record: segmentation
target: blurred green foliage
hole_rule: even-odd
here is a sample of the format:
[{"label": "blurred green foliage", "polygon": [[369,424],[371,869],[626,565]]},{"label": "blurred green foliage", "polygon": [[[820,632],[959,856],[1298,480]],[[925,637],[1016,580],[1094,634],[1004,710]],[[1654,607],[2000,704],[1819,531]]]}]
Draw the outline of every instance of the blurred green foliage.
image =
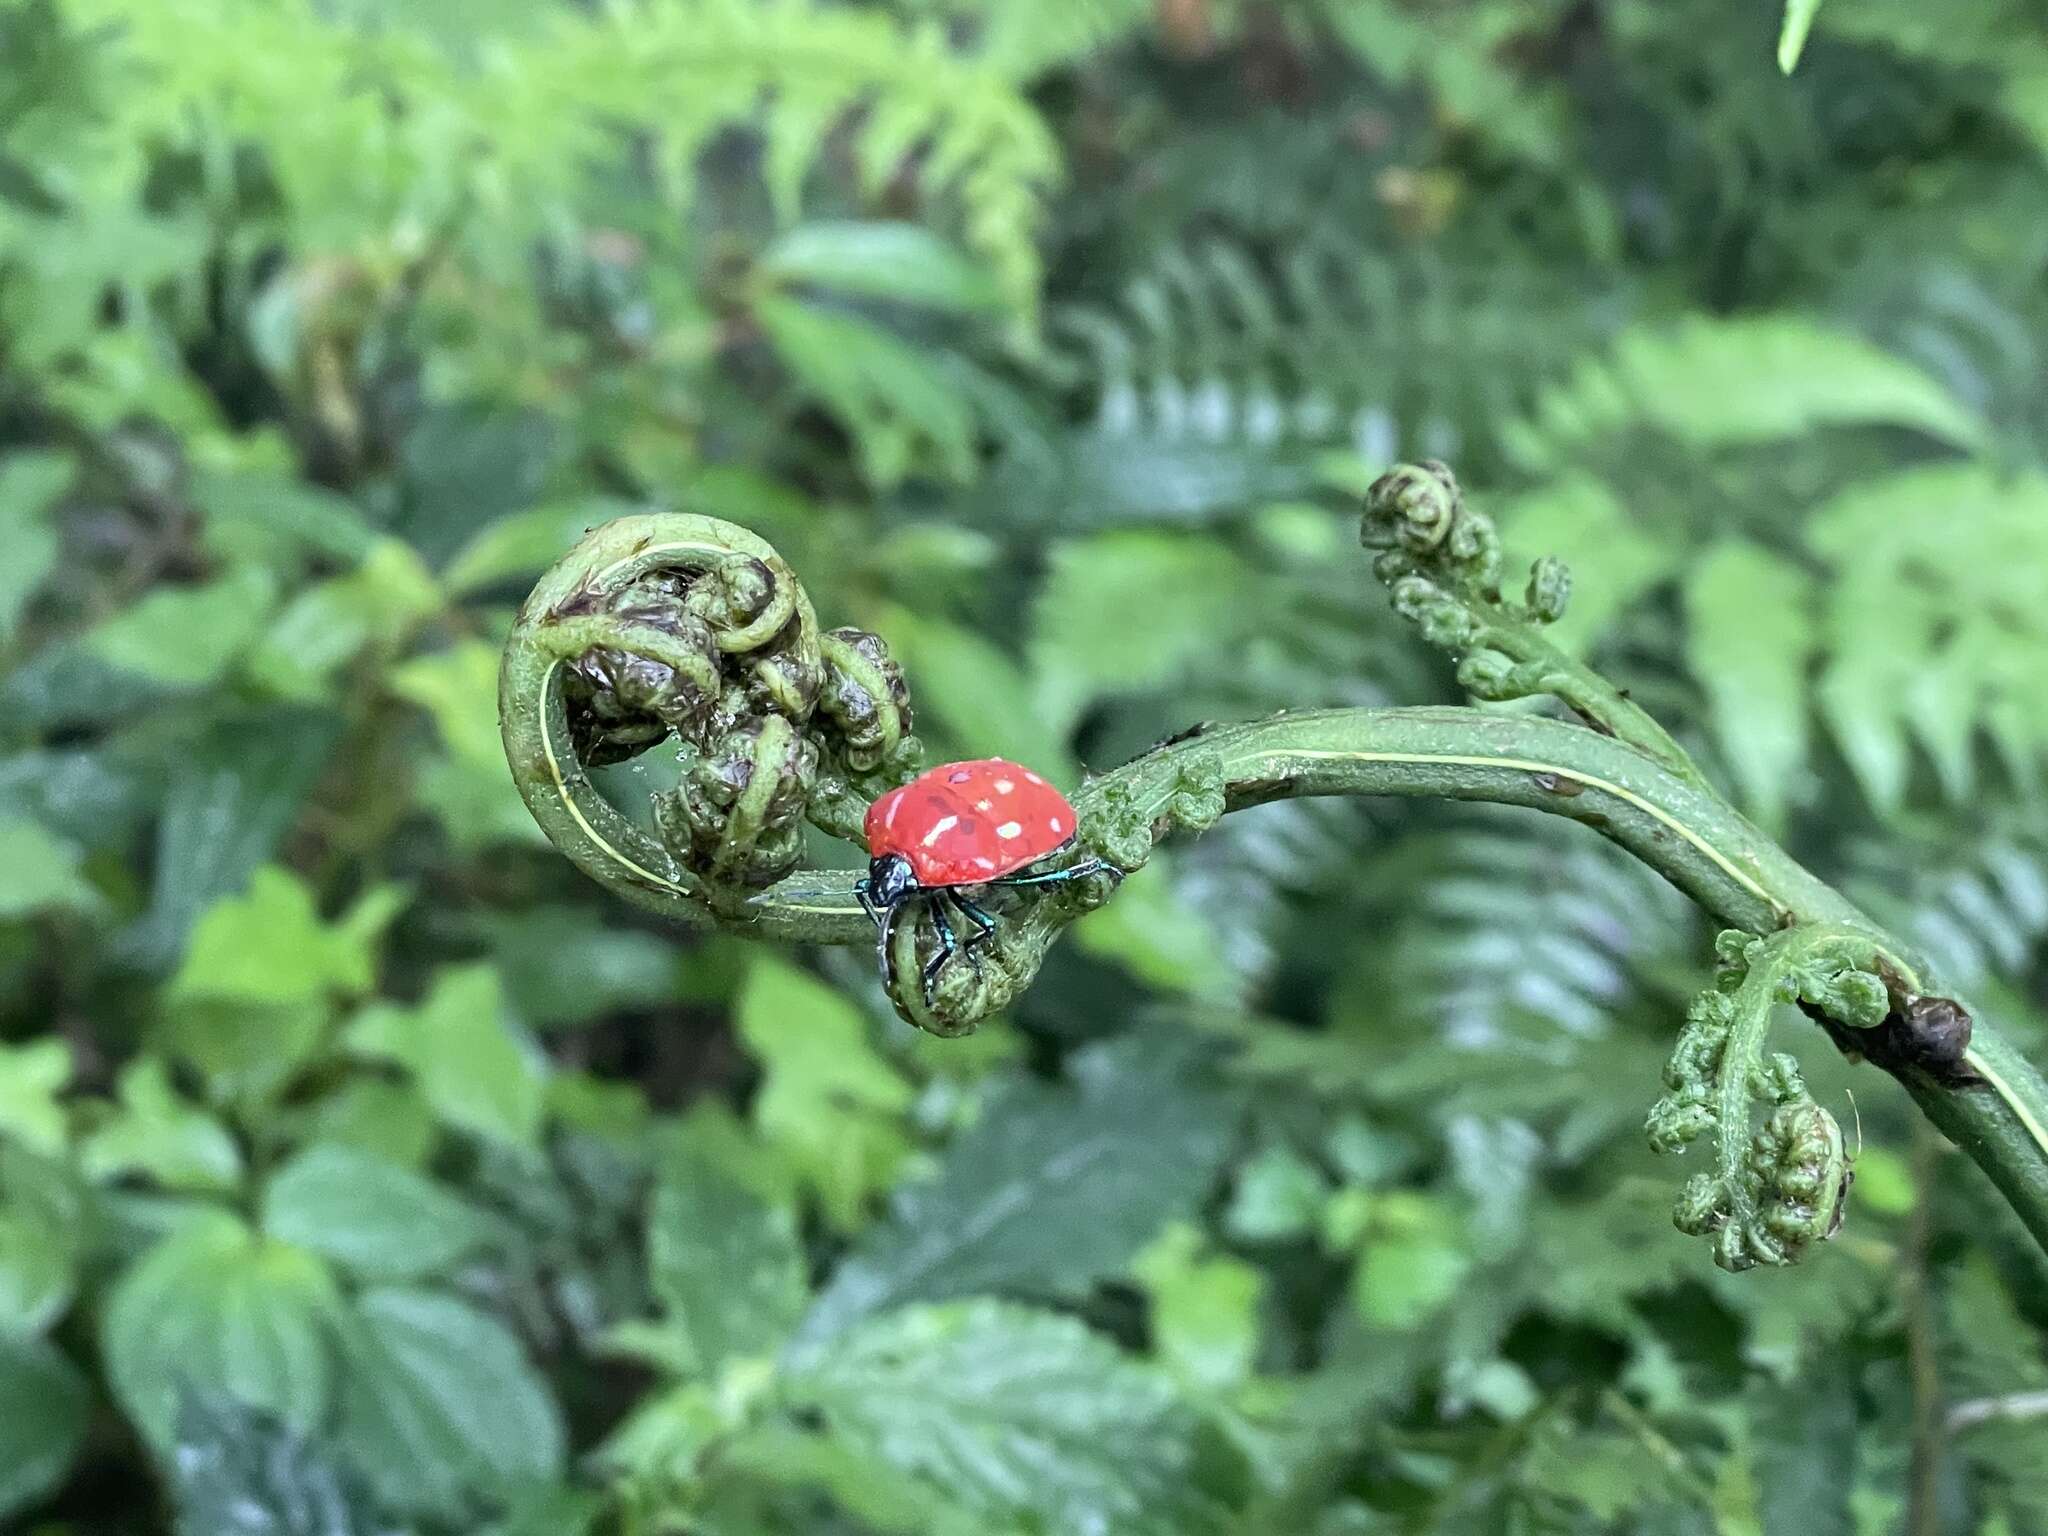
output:
[{"label": "blurred green foliage", "polygon": [[835,622],[880,630],[904,658],[934,751],[1018,755],[1065,779],[1198,720],[1329,703],[1450,699],[1448,674],[1385,610],[1326,487],[1423,453],[1450,457],[1521,549],[1564,553],[1580,583],[1563,635],[1667,719],[1758,820],[1921,942],[2039,1052],[2048,914],[2048,222],[2048,46],[2031,0],[1836,0],[1783,76],[1772,0],[500,0],[0,0],[0,1523],[43,1536],[657,1533],[1762,1532],[2048,1533],[2048,1420],[1974,1412],[2047,1383],[2048,1271],[1972,1168],[1931,1144],[1898,1091],[1805,1042],[1817,1094],[1857,1087],[1865,1142],[1848,1232],[1801,1270],[1733,1280],[1673,1229],[1640,1124],[1707,946],[1685,904],[1580,829],[1479,810],[1291,803],[1233,817],[1088,922],[1012,1019],[967,1041],[922,1038],[890,1016],[859,953],[802,956],[654,931],[550,853],[513,794],[495,734],[495,649],[525,584],[591,522],[648,505],[718,513],[773,539]]}]

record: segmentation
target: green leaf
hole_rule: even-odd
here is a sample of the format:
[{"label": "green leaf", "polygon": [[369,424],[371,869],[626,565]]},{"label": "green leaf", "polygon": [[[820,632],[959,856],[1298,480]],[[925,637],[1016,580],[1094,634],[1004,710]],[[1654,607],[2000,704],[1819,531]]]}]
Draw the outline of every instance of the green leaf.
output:
[{"label": "green leaf", "polygon": [[1544,394],[1533,421],[1508,433],[1515,456],[1530,468],[1554,468],[1592,443],[1640,426],[1651,426],[1683,444],[1702,449],[1787,440],[1827,426],[1878,425],[1912,429],[1938,442],[1967,449],[1984,443],[1987,428],[1978,414],[1929,373],[1859,337],[1796,312],[1728,318],[1691,316],[1674,324],[1641,326],[1622,335],[1607,356],[1583,361],[1568,381]]},{"label": "green leaf", "polygon": [[190,588],[159,587],[85,637],[85,652],[115,668],[172,687],[198,687],[219,681],[233,661],[256,639],[277,591],[274,577],[260,567],[245,565],[210,583]]},{"label": "green leaf", "polygon": [[145,1174],[165,1189],[206,1193],[233,1190],[242,1178],[242,1157],[232,1137],[217,1120],[183,1101],[172,1086],[164,1061],[148,1056],[135,1061],[122,1071],[117,1083],[120,1110],[84,1140],[80,1148],[80,1166],[89,1178],[101,1181],[132,1173]]},{"label": "green leaf", "polygon": [[1685,577],[1688,664],[1708,695],[1718,744],[1751,814],[1767,828],[1780,824],[1795,780],[1806,764],[1809,732],[1806,674],[1814,647],[1810,580],[1798,567],[1746,540],[1717,544]]},{"label": "green leaf", "polygon": [[1805,528],[1808,547],[1832,568],[1822,587],[1826,660],[1819,686],[1820,711],[1872,803],[1885,812],[1898,808],[1910,782],[1914,744],[1925,750],[1947,795],[1961,801],[1976,791],[1978,741],[1988,739],[2020,782],[2032,782],[2048,749],[2048,476],[2007,474],[1981,463],[1926,465],[1853,487],[1816,510]]},{"label": "green leaf", "polygon": [[330,1459],[321,1443],[229,1400],[188,1394],[180,1414],[177,1450],[172,1462],[177,1536],[392,1536],[369,1512],[362,1492]]},{"label": "green leaf", "polygon": [[904,606],[888,605],[873,621],[918,687],[918,707],[936,716],[961,757],[1000,755],[1032,766],[1056,783],[1069,783],[1076,775],[1063,733],[1033,710],[1017,707],[1017,701],[1031,696],[1032,684],[1017,660],[983,634]]},{"label": "green leaf", "polygon": [[1255,1243],[1297,1239],[1314,1231],[1330,1193],[1328,1181],[1318,1168],[1284,1144],[1267,1147],[1238,1167],[1235,1186],[1225,1219],[1229,1232],[1240,1240]]},{"label": "green leaf", "polygon": [[1050,569],[1033,605],[1030,652],[1036,712],[1064,736],[1088,705],[1104,694],[1138,692],[1171,684],[1198,661],[1225,668],[1240,663],[1236,651],[1257,628],[1268,595],[1259,591],[1252,571],[1220,542],[1148,531],[1121,531],[1055,545],[1050,552]]},{"label": "green leaf", "polygon": [[96,912],[104,905],[101,895],[80,873],[81,853],[76,846],[55,836],[38,822],[23,817],[0,815],[0,921],[18,919],[45,911]]},{"label": "green leaf", "polygon": [[263,1103],[282,1092],[326,1040],[336,997],[363,993],[372,987],[380,933],[411,897],[401,887],[373,887],[332,925],[320,920],[312,891],[291,872],[268,865],[255,871],[246,893],[217,902],[200,918],[182,967],[162,993],[162,1021],[154,1043],[205,1073],[213,1096],[244,1106]]},{"label": "green leaf", "polygon": [[290,600],[274,618],[244,666],[250,679],[282,698],[317,704],[330,694],[335,675],[368,647],[379,647],[387,655],[441,606],[441,592],[417,554],[401,541],[384,536],[371,546],[357,569],[306,588]]},{"label": "green leaf", "polygon": [[428,712],[437,727],[444,753],[421,774],[420,798],[438,815],[461,849],[474,850],[495,842],[538,843],[544,839],[518,796],[500,744],[497,713],[497,650],[473,638],[409,661],[385,674],[391,692]]},{"label": "green leaf", "polygon": [[487,1528],[480,1536],[590,1536],[613,1502],[607,1495],[578,1488],[554,1486],[522,1491],[511,1497],[505,1517]]},{"label": "green leaf", "polygon": [[642,504],[596,496],[564,503],[551,503],[506,515],[479,530],[450,560],[442,573],[442,582],[451,594],[464,597],[518,578],[537,577],[588,530],[613,519],[647,510]]},{"label": "green leaf", "polygon": [[1822,0],[1786,0],[1781,31],[1776,56],[1778,65],[1782,73],[1789,75],[1796,69]]},{"label": "green leaf", "polygon": [[875,1460],[861,1445],[828,1433],[808,1433],[772,1419],[721,1440],[708,1477],[702,1512],[708,1526],[716,1530],[739,1529],[768,1536],[814,1518],[817,1496],[824,1495],[858,1523],[860,1531],[890,1536],[985,1536],[987,1525],[938,1486]]},{"label": "green leaf", "polygon": [[750,1113],[764,1137],[782,1147],[835,1224],[854,1227],[866,1200],[892,1183],[911,1146],[901,1119],[911,1100],[910,1084],[869,1044],[869,1021],[843,995],[783,961],[761,953],[751,961],[736,1011],[738,1034],[767,1074]]},{"label": "green leaf", "polygon": [[340,721],[333,714],[272,708],[257,715],[229,716],[177,755],[157,835],[150,906],[143,920],[122,937],[133,961],[153,969],[173,961],[195,919],[221,897],[242,890],[255,869],[269,857],[299,813],[340,737]]},{"label": "green leaf", "polygon": [[1167,1381],[1073,1319],[988,1300],[906,1308],[860,1326],[784,1387],[790,1402],[821,1415],[833,1436],[883,1464],[926,1480],[997,1529],[1118,1532],[1120,1536],[1189,1536],[1225,1528],[1212,1470],[1202,1464],[1199,1427]]},{"label": "green leaf", "polygon": [[1215,1176],[1234,1131],[1234,1096],[1203,1081],[1185,1053],[1147,1037],[1092,1049],[1077,1058],[1072,1086],[1044,1087],[1027,1079],[1011,1084],[953,1144],[936,1178],[903,1189],[888,1220],[865,1231],[806,1319],[802,1337],[814,1344],[846,1329],[856,1318],[910,1301],[994,1291],[1067,1297],[1122,1272],[1140,1248],[1201,1198]]},{"label": "green leaf", "polygon": [[216,902],[198,919],[183,964],[166,989],[169,999],[228,999],[250,1004],[290,1003],[368,990],[374,982],[375,943],[406,898],[398,887],[380,887],[362,899],[348,915],[330,927],[320,919],[312,890],[294,872],[275,866],[256,869],[245,892]]},{"label": "green leaf", "polygon": [[48,1039],[17,1046],[0,1045],[0,1136],[10,1137],[32,1150],[52,1155],[60,1155],[68,1145],[67,1118],[57,1098],[69,1082],[74,1068],[70,1049],[62,1040]]},{"label": "green leaf", "polygon": [[498,974],[489,964],[442,967],[417,1009],[379,1003],[366,1007],[349,1025],[345,1041],[359,1054],[398,1062],[410,1072],[439,1117],[452,1127],[520,1144],[532,1144],[540,1127],[545,1097],[545,1061],[516,1033],[507,1015]]},{"label": "green leaf", "polygon": [[1073,940],[1081,951],[1116,964],[1149,988],[1219,1003],[1242,994],[1243,978],[1233,967],[1214,920],[1194,899],[1175,890],[1171,877],[1174,854],[1156,852],[1145,867],[1122,883],[1117,901],[1091,915],[1090,923],[1078,926]]},{"label": "green leaf", "polygon": [[1353,1294],[1364,1322],[1376,1328],[1405,1329],[1417,1326],[1450,1299],[1472,1263],[1471,1256],[1454,1221],[1438,1202],[1410,1192],[1394,1191],[1380,1197],[1373,1203],[1365,1250],[1353,1278]]},{"label": "green leaf", "polygon": [[830,221],[809,223],[780,234],[761,255],[757,271],[762,280],[778,285],[806,285],[865,297],[894,300],[940,310],[963,312],[1001,307],[1004,297],[992,276],[952,245],[920,225],[897,222]]},{"label": "green leaf", "polygon": [[975,469],[975,418],[951,377],[925,351],[911,347],[878,325],[851,314],[817,307],[790,298],[770,296],[756,301],[754,316],[793,376],[840,421],[854,441],[868,480],[881,487],[893,486],[914,470],[928,466],[956,480],[967,481]]},{"label": "green leaf", "polygon": [[699,1373],[713,1374],[732,1357],[767,1354],[779,1348],[799,1319],[809,1294],[794,1213],[787,1204],[766,1198],[758,1183],[729,1165],[730,1151],[702,1120],[683,1124],[659,1166],[648,1222],[648,1269],[650,1286]]},{"label": "green leaf", "polygon": [[58,536],[47,520],[51,506],[70,484],[76,470],[70,455],[56,452],[12,452],[0,461],[0,549],[7,550],[7,559],[0,563],[0,644],[10,640],[28,599],[54,567],[59,553]]},{"label": "green leaf", "polygon": [[333,1142],[355,1147],[386,1161],[413,1168],[424,1165],[438,1134],[432,1109],[415,1083],[394,1081],[368,1074],[351,1078],[327,1096],[305,1107],[303,1140]]},{"label": "green leaf", "polygon": [[496,1319],[453,1297],[421,1290],[383,1289],[361,1296],[344,1333],[345,1370],[340,1444],[393,1510],[453,1518],[475,1497],[503,1484],[559,1477],[565,1457],[565,1433],[560,1411],[514,1337]]},{"label": "green leaf", "polygon": [[487,920],[495,960],[509,995],[518,999],[521,1014],[539,1028],[583,1025],[619,1010],[655,1007],[675,997],[679,969],[675,945],[664,936],[623,927],[600,910],[587,906],[541,905]]},{"label": "green leaf", "polygon": [[53,1346],[43,1340],[0,1333],[0,1519],[9,1519],[38,1502],[62,1484],[83,1448],[90,1422],[92,1394],[85,1376]]},{"label": "green leaf", "polygon": [[97,1234],[80,1187],[69,1167],[14,1146],[0,1146],[0,1335],[18,1336],[42,1333],[58,1321],[69,1306],[77,1286],[82,1257]]},{"label": "green leaf", "polygon": [[319,1428],[330,1399],[333,1367],[331,1338],[341,1301],[326,1266],[313,1253],[258,1236],[239,1220],[219,1211],[200,1211],[152,1248],[114,1285],[101,1326],[109,1385],[147,1442],[167,1456],[176,1446],[179,1405],[185,1392],[216,1395],[265,1412],[306,1432]]},{"label": "green leaf", "polygon": [[306,1149],[274,1175],[263,1194],[262,1225],[267,1234],[321,1255],[345,1269],[369,1280],[408,1281],[438,1274],[489,1240],[490,1227],[478,1211],[427,1177],[358,1149],[336,1144],[319,1144]]},{"label": "green leaf", "polygon": [[1151,1335],[1157,1354],[1179,1379],[1205,1391],[1222,1391],[1241,1385],[1252,1373],[1260,1340],[1260,1308],[1267,1282],[1261,1270],[1228,1254],[1204,1254],[1202,1234],[1189,1223],[1177,1223],[1138,1256],[1132,1272],[1151,1298]]},{"label": "green leaf", "polygon": [[226,468],[198,467],[192,475],[191,498],[204,515],[203,535],[208,548],[230,563],[249,563],[277,570],[300,571],[319,559],[351,566],[366,558],[380,536],[350,499],[295,475],[284,466],[262,463]]}]

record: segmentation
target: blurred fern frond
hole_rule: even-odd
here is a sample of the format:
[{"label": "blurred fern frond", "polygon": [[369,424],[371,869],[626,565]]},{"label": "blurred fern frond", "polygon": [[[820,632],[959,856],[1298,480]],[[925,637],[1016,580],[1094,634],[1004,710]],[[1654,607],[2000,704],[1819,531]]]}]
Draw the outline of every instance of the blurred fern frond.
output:
[{"label": "blurred fern frond", "polygon": [[[1287,244],[1202,237],[1166,248],[1110,302],[1061,305],[1048,319],[1053,346],[1092,405],[1095,430],[1105,436],[1239,444],[1255,450],[1292,442],[1347,445],[1374,464],[1402,454],[1451,455],[1485,468],[1494,424],[1521,414],[1576,347],[1593,339],[1584,298],[1536,268],[1500,269],[1484,263],[1376,248],[1332,233]],[[1546,347],[1529,347],[1531,317],[1545,317]]]},{"label": "blurred fern frond", "polygon": [[1823,713],[1864,785],[1881,807],[1899,803],[1910,771],[1905,742],[1924,749],[1949,795],[1960,800],[1976,787],[1976,737],[1983,732],[2017,780],[2032,783],[2048,744],[2048,479],[2035,474],[2006,479],[1984,466],[1961,465],[1913,469],[1847,492],[1816,511],[1807,527],[1807,543],[1833,571],[1823,602],[1823,644],[1827,657],[1817,696]]},{"label": "blurred fern frond", "polygon": [[1955,818],[1916,817],[1887,828],[1884,838],[1859,839],[1848,849],[1846,887],[1861,904],[1916,941],[1959,986],[1976,986],[1993,977],[2026,975],[2048,939],[2048,820],[2037,807],[2000,807],[1960,824]]},{"label": "blurred fern frond", "polygon": [[1523,813],[1471,811],[1432,831],[1405,837],[1375,861],[1359,927],[1379,935],[1357,958],[1336,1011],[1340,1029],[1363,1032],[1388,1050],[1374,1088],[1401,1099],[1441,1091],[1486,1101],[1492,1109],[1552,1107],[1572,1100],[1565,1069],[1586,1054],[1612,1051],[1618,1017],[1634,1006],[1644,979],[1661,965],[1698,953],[1697,919],[1679,894],[1580,828]]},{"label": "blurred fern frond", "polygon": [[1798,801],[1812,758],[1813,723],[1823,724],[1873,806],[1887,812],[1900,804],[1921,752],[1954,800],[1976,788],[1979,741],[1989,741],[2008,774],[2029,783],[2048,752],[2048,653],[2040,614],[2048,611],[2048,481],[2002,474],[1970,455],[1986,443],[1983,416],[1929,372],[1854,335],[1807,318],[1762,316],[1630,331],[1609,351],[1581,362],[1509,436],[1512,455],[1541,485],[1511,504],[1503,521],[1514,544],[1561,554],[1581,568],[1592,604],[1567,619],[1566,636],[1593,645],[1616,618],[1667,589],[1681,593],[1686,659],[1706,697],[1720,752],[1753,810],[1769,821]]},{"label": "blurred fern frond", "polygon": [[638,155],[676,209],[695,201],[697,156],[722,133],[739,129],[759,137],[765,183],[779,218],[794,219],[808,178],[830,153],[845,152],[868,198],[902,182],[959,211],[963,234],[995,266],[1012,301],[1028,309],[1037,292],[1035,235],[1042,197],[1059,172],[1060,155],[1042,120],[1003,72],[958,53],[936,25],[905,26],[885,14],[792,0],[636,0],[588,14],[562,13],[494,36],[471,57],[457,56],[421,25],[351,25],[305,5],[134,4],[134,0],[79,0],[74,15],[114,31],[137,88],[122,98],[124,137],[190,145],[213,177],[231,176],[236,145],[257,142],[303,242],[345,250],[369,229],[402,246],[450,215],[486,219],[494,233],[543,232],[563,218],[585,218],[602,199],[604,175]]},{"label": "blurred fern frond", "polygon": [[1518,426],[1510,442],[1519,463],[1532,472],[1549,471],[1595,444],[1612,441],[1633,430],[1652,429],[1691,449],[1711,449],[1791,439],[1832,425],[1905,427],[1955,447],[1972,447],[1983,440],[1982,423],[1943,386],[1918,368],[1844,331],[1800,315],[1764,315],[1729,319],[1696,316],[1678,323],[1631,330],[1608,351],[1581,361],[1564,384],[1544,394],[1530,420]]}]

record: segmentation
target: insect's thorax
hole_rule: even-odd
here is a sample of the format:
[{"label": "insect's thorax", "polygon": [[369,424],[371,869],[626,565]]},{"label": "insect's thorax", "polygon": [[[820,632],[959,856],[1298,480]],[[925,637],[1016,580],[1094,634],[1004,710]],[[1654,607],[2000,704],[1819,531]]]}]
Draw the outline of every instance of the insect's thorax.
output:
[{"label": "insect's thorax", "polygon": [[885,907],[897,905],[921,887],[909,859],[900,853],[885,853],[872,858],[870,866],[870,892],[876,902]]}]

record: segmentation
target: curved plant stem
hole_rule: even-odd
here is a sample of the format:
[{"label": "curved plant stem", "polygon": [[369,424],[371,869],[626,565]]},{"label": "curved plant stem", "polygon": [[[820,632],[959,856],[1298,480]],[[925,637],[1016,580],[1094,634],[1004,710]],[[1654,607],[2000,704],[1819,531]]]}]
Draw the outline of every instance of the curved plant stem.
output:
[{"label": "curved plant stem", "polygon": [[[1761,935],[1801,922],[1865,931],[1898,968],[1902,985],[1915,995],[1931,990],[1922,964],[1911,951],[1712,793],[1619,739],[1564,721],[1459,708],[1312,710],[1213,729],[1158,749],[1080,787],[1072,797],[1086,827],[1115,805],[1144,819],[1160,839],[1176,830],[1171,808],[1195,764],[1220,775],[1226,812],[1284,798],[1326,795],[1388,795],[1492,802],[1526,807],[1586,823],[1663,874],[1722,923]],[[697,926],[711,924],[785,941],[869,945],[874,928],[852,893],[855,871],[802,871],[722,912],[696,898],[690,876],[664,848],[600,797],[568,748],[555,660],[537,648],[507,657],[504,705],[507,742],[536,815],[558,847],[586,872],[631,901]],[[1964,1062],[1977,1082],[1954,1082],[1907,1060],[1884,1061],[1938,1126],[1981,1165],[2048,1248],[2048,1084],[1980,1012]]]},{"label": "curved plant stem", "polygon": [[[1845,1046],[1897,1076],[1934,1123],[1978,1162],[2048,1249],[2048,1082],[1983,1015],[1937,990],[1923,960],[1737,813],[1655,721],[1586,665],[1555,649],[1540,631],[1564,611],[1570,577],[1555,560],[1537,561],[1522,600],[1503,596],[1498,536],[1441,464],[1392,470],[1368,494],[1362,534],[1399,610],[1457,659],[1465,687],[1491,701],[1547,694],[1569,705],[1585,723],[1466,708],[1308,710],[1179,736],[1073,791],[1083,849],[1125,873],[1143,865],[1156,841],[1206,828],[1226,812],[1289,797],[1336,795],[1432,797],[1518,805],[1586,823],[1664,875],[1728,928],[1761,937],[1812,928],[1770,949],[1802,964],[1841,951],[1868,1005],[1844,1010],[1825,976],[1789,991]],[[630,901],[681,921],[785,941],[872,945],[875,929],[854,893],[855,870],[799,870],[802,820],[853,843],[866,804],[919,767],[908,694],[881,638],[854,630],[821,631],[795,573],[757,536],[719,519],[661,514],[623,519],[593,531],[534,588],[508,641],[501,671],[500,724],[515,782],[549,839],[584,872]],[[898,923],[884,964],[894,1002],[908,1020],[939,1034],[962,1034],[1027,988],[1061,929],[1114,894],[1115,881],[1097,877],[997,906],[996,930],[971,963],[940,959],[936,989],[917,984],[941,949],[931,922]],[[638,753],[663,740],[680,754],[682,784],[654,798],[652,827],[626,817],[597,791],[585,764]],[[1788,1170],[1812,1183],[1804,1151]],[[1778,1073],[1784,1101],[1797,1071]]]}]

